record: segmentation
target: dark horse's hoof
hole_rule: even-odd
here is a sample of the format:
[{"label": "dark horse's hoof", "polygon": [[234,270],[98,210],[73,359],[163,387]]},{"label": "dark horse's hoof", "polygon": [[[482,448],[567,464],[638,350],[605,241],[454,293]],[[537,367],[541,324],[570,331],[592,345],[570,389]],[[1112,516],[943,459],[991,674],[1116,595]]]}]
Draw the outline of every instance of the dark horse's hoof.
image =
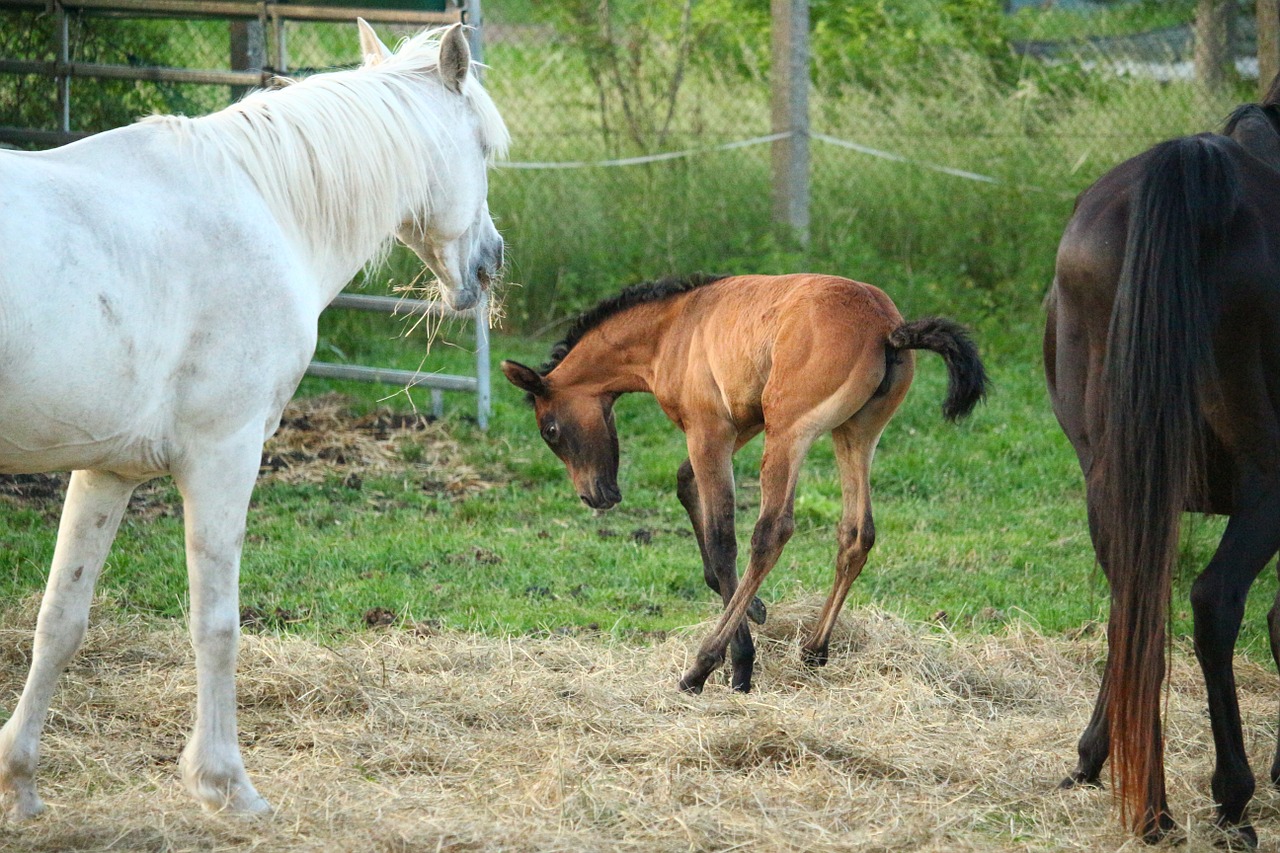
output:
[{"label": "dark horse's hoof", "polygon": [[1248,823],[1234,825],[1218,823],[1217,827],[1218,836],[1215,840],[1215,846],[1227,850],[1255,850],[1258,846],[1258,838],[1255,829]]},{"label": "dark horse's hoof", "polygon": [[701,680],[692,680],[688,675],[681,678],[678,684],[678,688],[681,692],[696,695],[701,694],[705,682],[705,678]]},{"label": "dark horse's hoof", "polygon": [[[1149,814],[1145,829],[1140,836],[1145,844],[1157,844],[1167,840],[1180,842],[1186,840],[1180,836],[1173,837],[1179,830],[1178,825],[1167,812],[1162,812],[1157,819],[1151,819]],[[1256,836],[1253,844],[1256,846]]]},{"label": "dark horse's hoof", "polygon": [[765,624],[767,616],[767,610],[765,605],[757,595],[752,601],[748,607],[746,613],[747,618],[752,622],[758,625]]},{"label": "dark horse's hoof", "polygon": [[1096,777],[1090,778],[1079,772],[1076,772],[1064,778],[1058,785],[1058,789],[1063,790],[1078,788],[1102,789],[1104,787],[1100,779]]}]

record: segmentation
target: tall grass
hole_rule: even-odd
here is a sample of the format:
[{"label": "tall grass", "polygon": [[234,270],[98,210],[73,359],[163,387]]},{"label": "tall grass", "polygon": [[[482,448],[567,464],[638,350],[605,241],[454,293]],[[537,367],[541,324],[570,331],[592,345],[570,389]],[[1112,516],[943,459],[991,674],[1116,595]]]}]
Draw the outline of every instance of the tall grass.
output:
[{"label": "tall grass", "polygon": [[[1076,194],[1108,168],[1160,139],[1216,126],[1243,92],[1207,98],[1191,85],[1097,78],[1066,67],[1051,73],[1030,64],[1014,89],[996,80],[982,61],[952,57],[946,66],[888,70],[875,92],[853,86],[812,92],[812,130],[898,155],[914,163],[881,159],[813,140],[811,241],[802,248],[780,235],[771,220],[769,146],[637,166],[546,170],[498,170],[492,178],[491,203],[511,248],[511,278],[522,285],[507,305],[511,329],[538,331],[630,281],[692,270],[779,272],[807,269],[835,272],[889,286],[915,311],[946,311],[1001,329],[1034,316],[1051,278],[1055,246]],[[551,47],[541,54],[527,49],[494,47],[489,84],[515,133],[514,160],[525,161],[597,160],[636,153],[600,126],[583,64]],[[698,65],[683,84],[673,148],[706,146],[769,133],[767,84]],[[943,166],[989,175],[995,182],[972,181],[929,168]]]}]

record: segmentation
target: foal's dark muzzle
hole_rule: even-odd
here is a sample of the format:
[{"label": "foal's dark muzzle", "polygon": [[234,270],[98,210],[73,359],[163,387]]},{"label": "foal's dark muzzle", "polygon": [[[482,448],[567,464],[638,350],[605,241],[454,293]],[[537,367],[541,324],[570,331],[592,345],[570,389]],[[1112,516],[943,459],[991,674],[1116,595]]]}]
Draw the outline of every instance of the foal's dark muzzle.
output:
[{"label": "foal's dark muzzle", "polygon": [[608,486],[597,486],[592,493],[586,493],[580,494],[580,498],[587,506],[597,510],[608,510],[620,503],[622,494],[616,485]]}]

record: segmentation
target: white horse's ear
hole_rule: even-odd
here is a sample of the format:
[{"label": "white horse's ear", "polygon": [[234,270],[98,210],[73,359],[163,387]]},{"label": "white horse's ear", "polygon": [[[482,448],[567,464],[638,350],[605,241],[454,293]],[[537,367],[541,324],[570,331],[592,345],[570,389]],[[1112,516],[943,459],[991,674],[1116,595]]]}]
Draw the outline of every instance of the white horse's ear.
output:
[{"label": "white horse's ear", "polygon": [[445,87],[456,93],[460,93],[467,75],[470,71],[471,59],[471,52],[461,24],[454,24],[446,30],[441,39],[438,63],[441,76]]},{"label": "white horse's ear", "polygon": [[366,66],[376,65],[388,58],[391,54],[390,50],[383,43],[369,24],[362,18],[357,18],[361,52]]}]

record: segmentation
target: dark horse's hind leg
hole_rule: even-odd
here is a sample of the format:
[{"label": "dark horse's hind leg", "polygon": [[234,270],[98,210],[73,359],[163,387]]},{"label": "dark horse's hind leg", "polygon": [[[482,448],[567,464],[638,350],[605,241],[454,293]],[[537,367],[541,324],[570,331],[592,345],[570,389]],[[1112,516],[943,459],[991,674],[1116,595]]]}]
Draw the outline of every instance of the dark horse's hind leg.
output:
[{"label": "dark horse's hind leg", "polygon": [[[1060,783],[1059,788],[1066,789],[1078,786],[1101,787],[1101,771],[1110,753],[1110,734],[1108,714],[1110,671],[1110,643],[1113,633],[1109,623],[1107,632],[1108,644],[1107,660],[1104,665],[1101,684],[1091,717],[1077,744],[1078,762],[1075,770]],[[1089,528],[1095,553],[1101,555],[1100,528],[1091,492],[1089,502]],[[1105,563],[1102,567],[1105,576],[1106,570]]]},{"label": "dark horse's hind leg", "polygon": [[1247,821],[1246,808],[1256,786],[1243,741],[1232,659],[1249,587],[1280,546],[1280,529],[1275,525],[1280,516],[1280,483],[1249,483],[1257,488],[1239,491],[1260,496],[1232,514],[1214,557],[1192,586],[1191,597],[1194,616],[1195,648],[1205,679],[1217,761],[1210,785],[1218,808],[1218,823],[1239,833],[1244,841],[1256,846],[1256,834]]},{"label": "dark horse's hind leg", "polygon": [[[1278,671],[1280,673],[1280,591],[1277,591],[1277,596],[1268,615],[1268,625],[1270,649]],[[1270,770],[1270,778],[1273,786],[1280,787],[1280,734],[1278,734],[1276,751]],[[1277,563],[1277,572],[1280,576],[1280,563]]]},{"label": "dark horse's hind leg", "polygon": [[[727,604],[737,586],[736,558],[737,548],[734,520],[734,505],[732,485],[728,489],[727,506],[718,506],[710,515],[714,517],[711,525],[705,524],[702,508],[702,499],[690,460],[686,459],[681,465],[677,475],[677,496],[689,515],[702,558],[705,581],[712,590],[721,595],[723,602]],[[744,693],[750,690],[755,654],[754,646],[748,625],[744,623],[735,634],[730,644],[730,654],[732,669],[731,682],[734,689]],[[756,611],[755,621],[764,622],[765,606],[756,598],[752,606]],[[719,503],[725,503],[723,494]]]}]

